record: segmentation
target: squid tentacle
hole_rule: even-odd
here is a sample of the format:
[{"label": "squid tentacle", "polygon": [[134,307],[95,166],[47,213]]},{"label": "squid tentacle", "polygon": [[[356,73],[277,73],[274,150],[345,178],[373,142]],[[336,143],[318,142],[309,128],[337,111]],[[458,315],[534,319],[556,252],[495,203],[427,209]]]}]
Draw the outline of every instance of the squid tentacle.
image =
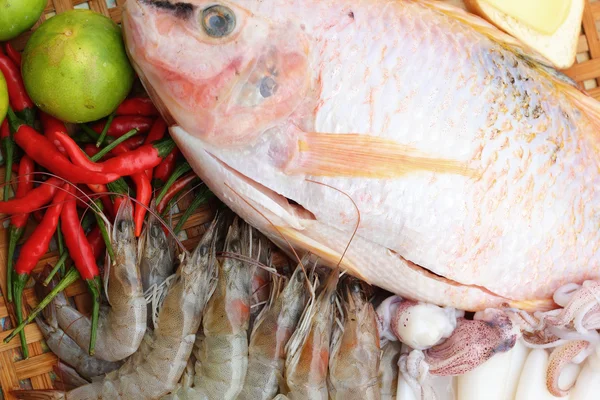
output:
[{"label": "squid tentacle", "polygon": [[429,370],[429,366],[425,360],[424,352],[420,350],[412,350],[410,353],[401,355],[398,361],[399,371],[404,379],[413,391],[416,397],[422,400],[437,400],[437,396],[432,386],[428,384]]},{"label": "squid tentacle", "polygon": [[550,355],[548,364],[546,384],[548,389],[551,394],[557,397],[562,397],[566,396],[573,385],[568,388],[562,390],[559,386],[559,378],[563,368],[589,347],[588,341],[578,340],[569,342],[555,349]]}]

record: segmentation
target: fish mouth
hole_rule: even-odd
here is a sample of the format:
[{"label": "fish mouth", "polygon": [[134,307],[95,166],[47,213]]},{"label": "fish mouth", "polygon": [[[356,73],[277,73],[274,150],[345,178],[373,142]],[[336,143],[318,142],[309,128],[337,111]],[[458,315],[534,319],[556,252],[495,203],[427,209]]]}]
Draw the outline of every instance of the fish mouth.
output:
[{"label": "fish mouth", "polygon": [[[298,230],[302,230],[305,228],[301,221],[313,221],[317,219],[312,212],[293,200],[286,197],[244,174],[238,170],[232,167],[209,151],[206,150],[209,156],[223,168],[233,175],[242,182],[254,192],[260,193],[263,197],[259,199],[253,196],[246,196],[245,201],[250,202],[271,214],[286,225]],[[263,202],[268,199],[271,203],[269,207]],[[229,190],[234,190],[231,186]],[[239,192],[238,195],[242,196]],[[268,222],[273,223],[273,221]]]}]

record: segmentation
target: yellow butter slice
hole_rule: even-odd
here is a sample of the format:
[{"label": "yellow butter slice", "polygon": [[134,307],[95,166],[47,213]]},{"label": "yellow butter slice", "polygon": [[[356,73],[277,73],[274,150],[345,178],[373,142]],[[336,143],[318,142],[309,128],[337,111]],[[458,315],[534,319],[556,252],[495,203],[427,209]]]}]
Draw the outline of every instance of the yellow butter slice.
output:
[{"label": "yellow butter slice", "polygon": [[559,27],[564,23],[569,13],[571,5],[571,0],[479,0],[486,3],[500,11],[514,18],[533,29],[543,34],[550,35],[556,32]]}]

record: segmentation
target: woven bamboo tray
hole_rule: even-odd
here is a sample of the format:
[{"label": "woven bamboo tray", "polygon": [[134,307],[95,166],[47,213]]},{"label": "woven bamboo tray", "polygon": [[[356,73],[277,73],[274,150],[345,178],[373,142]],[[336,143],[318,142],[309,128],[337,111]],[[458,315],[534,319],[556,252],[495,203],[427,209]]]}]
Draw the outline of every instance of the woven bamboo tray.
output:
[{"label": "woven bamboo tray", "polygon": [[[18,337],[6,345],[2,342],[14,325],[14,317],[4,301],[4,297],[0,297],[0,389],[0,399],[15,399],[8,391],[15,389],[49,389],[53,387],[54,374],[52,369],[57,360],[45,345],[41,333],[35,324],[30,324],[26,328],[30,357],[26,360],[22,359]],[[600,101],[600,38],[598,30],[600,23],[600,0],[587,0],[578,50],[577,64],[565,72],[574,79],[594,97]],[[117,23],[121,23],[121,8],[126,0],[49,0],[44,13],[33,29],[37,28],[41,22],[54,15],[75,8],[91,9],[110,17]],[[212,204],[200,208],[185,224],[183,237],[185,245],[189,248],[194,247],[206,229],[206,225],[214,215],[214,208]],[[85,313],[88,309],[89,301],[86,288],[81,282],[77,282],[66,290],[66,295],[73,298],[79,310]],[[5,269],[8,231],[0,225],[0,294],[5,292],[6,273]],[[54,265],[58,254],[54,251],[48,253],[37,266],[37,272],[49,263]],[[19,50],[23,49],[31,32],[27,32],[12,41],[13,46]],[[25,294],[26,302],[32,307],[36,305],[35,295],[31,289],[26,289]],[[188,198],[181,201],[180,208],[184,210],[192,199]],[[446,0],[456,4],[462,0]],[[0,177],[5,175],[0,168]],[[174,215],[175,222],[180,215]]]}]

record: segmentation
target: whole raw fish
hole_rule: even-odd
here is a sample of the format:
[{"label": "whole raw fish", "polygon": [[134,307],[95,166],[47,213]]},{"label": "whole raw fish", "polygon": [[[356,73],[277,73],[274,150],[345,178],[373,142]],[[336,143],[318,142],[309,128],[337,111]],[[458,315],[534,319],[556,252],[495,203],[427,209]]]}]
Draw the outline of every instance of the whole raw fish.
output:
[{"label": "whole raw fish", "polygon": [[129,0],[125,6],[124,29],[129,53],[149,93],[171,125],[171,133],[194,169],[221,200],[287,251],[291,242],[297,249],[312,251],[332,266],[339,261],[358,224],[358,229],[341,265],[360,278],[405,297],[470,310],[507,305],[530,310],[553,308],[552,293],[564,283],[600,278],[600,106],[575,87],[567,77],[546,66],[543,59],[481,19],[439,2],[402,0],[210,0]]}]

